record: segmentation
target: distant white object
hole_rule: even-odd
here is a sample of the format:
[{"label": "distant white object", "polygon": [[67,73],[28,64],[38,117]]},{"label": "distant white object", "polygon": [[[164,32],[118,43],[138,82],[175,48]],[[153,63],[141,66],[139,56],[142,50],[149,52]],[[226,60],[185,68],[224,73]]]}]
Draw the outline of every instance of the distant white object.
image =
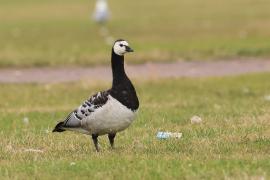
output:
[{"label": "distant white object", "polygon": [[192,124],[198,124],[202,122],[202,118],[198,116],[192,116],[191,119],[190,119]]},{"label": "distant white object", "polygon": [[176,138],[180,139],[182,137],[182,133],[178,133],[166,132],[158,132],[156,137],[159,139],[165,139],[172,138]]},{"label": "distant white object", "polygon": [[93,16],[94,20],[98,23],[104,23],[108,20],[109,16],[109,12],[107,0],[97,0],[96,3],[95,10]]}]

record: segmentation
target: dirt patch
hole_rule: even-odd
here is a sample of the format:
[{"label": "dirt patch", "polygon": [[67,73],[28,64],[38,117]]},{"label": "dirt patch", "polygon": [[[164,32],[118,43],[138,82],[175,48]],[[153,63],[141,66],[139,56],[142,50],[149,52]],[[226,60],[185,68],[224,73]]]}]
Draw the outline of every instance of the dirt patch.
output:
[{"label": "dirt patch", "polygon": [[[219,61],[209,61],[205,62],[201,61],[183,61],[171,63],[149,63],[138,65],[126,65],[126,70],[129,76],[133,79],[154,79],[158,78],[181,77],[200,77],[223,76],[236,75],[248,73],[263,72],[270,72],[270,60],[257,60],[241,60]],[[98,67],[86,68],[79,67],[75,67],[48,68],[41,68],[19,69],[0,69],[0,83],[49,83],[68,82],[82,80],[86,79],[89,81],[107,81],[111,80],[111,70],[110,66],[102,66]]]}]

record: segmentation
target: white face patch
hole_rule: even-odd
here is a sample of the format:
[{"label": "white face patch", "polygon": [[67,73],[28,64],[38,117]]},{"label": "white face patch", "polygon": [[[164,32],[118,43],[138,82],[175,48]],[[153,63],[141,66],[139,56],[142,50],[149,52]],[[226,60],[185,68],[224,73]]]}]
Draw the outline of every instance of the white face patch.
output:
[{"label": "white face patch", "polygon": [[127,41],[119,41],[115,42],[115,43],[113,47],[114,52],[118,55],[123,56],[127,51],[126,50],[126,46],[130,46],[129,45]]}]

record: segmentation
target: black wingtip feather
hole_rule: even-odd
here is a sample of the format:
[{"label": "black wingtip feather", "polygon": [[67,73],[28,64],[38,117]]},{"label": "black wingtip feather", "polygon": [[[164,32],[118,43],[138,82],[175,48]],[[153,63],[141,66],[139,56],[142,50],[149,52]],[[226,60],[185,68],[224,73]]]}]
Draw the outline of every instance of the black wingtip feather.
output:
[{"label": "black wingtip feather", "polygon": [[53,131],[51,132],[61,132],[65,131],[63,128],[64,122],[59,122],[55,127]]}]

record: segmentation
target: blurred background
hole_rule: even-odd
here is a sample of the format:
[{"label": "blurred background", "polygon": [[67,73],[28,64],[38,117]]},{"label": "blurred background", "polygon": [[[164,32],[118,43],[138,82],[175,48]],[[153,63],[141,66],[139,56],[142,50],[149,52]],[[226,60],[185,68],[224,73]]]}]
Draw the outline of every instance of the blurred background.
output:
[{"label": "blurred background", "polygon": [[[0,179],[85,179],[242,179],[263,180],[270,179],[270,120],[270,60],[270,0],[86,0],[0,0]],[[127,73],[134,84],[140,101],[140,108],[137,119],[130,128],[117,136],[116,149],[110,150],[106,135],[100,138],[102,152],[96,154],[88,136],[72,133],[51,133],[57,122],[61,120],[90,96],[99,91],[108,89],[111,84],[110,56],[113,41],[119,38],[126,39],[136,53],[127,54]],[[155,135],[160,131],[183,133],[183,137],[179,139],[158,140]]]},{"label": "blurred background", "polygon": [[[106,29],[111,37],[127,39],[136,51],[136,56],[128,57],[132,63],[176,61],[181,60],[203,60],[230,59],[252,57],[267,58],[270,54],[270,0],[171,0],[167,1],[159,0],[136,1],[118,0],[107,0],[110,13],[110,18],[106,24]],[[102,34],[101,26],[93,20],[96,1],[76,0],[0,0],[0,67],[62,66],[82,66],[104,64],[109,64],[111,46],[106,43]]]}]

